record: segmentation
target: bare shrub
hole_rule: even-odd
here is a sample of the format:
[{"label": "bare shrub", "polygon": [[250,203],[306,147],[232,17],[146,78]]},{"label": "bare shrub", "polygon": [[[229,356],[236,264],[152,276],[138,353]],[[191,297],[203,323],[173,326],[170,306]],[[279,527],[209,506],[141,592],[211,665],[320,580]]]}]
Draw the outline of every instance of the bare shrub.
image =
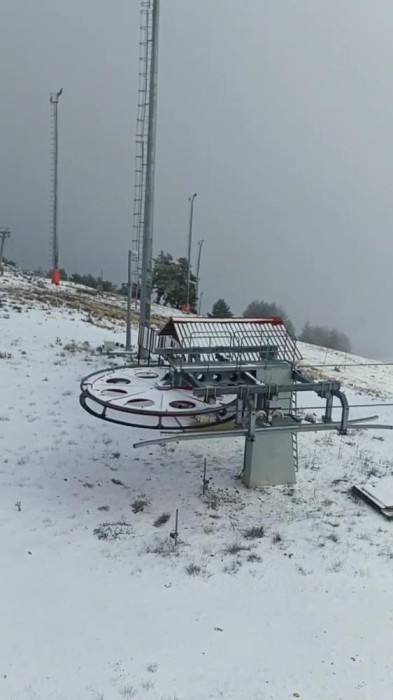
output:
[{"label": "bare shrub", "polygon": [[290,497],[293,497],[295,493],[294,487],[291,485],[287,485],[283,487],[283,489],[282,493]]},{"label": "bare shrub", "polygon": [[242,551],[249,551],[250,548],[243,545],[239,542],[235,541],[225,547],[224,550],[225,554],[235,555],[241,552]]},{"label": "bare shrub", "polygon": [[199,575],[201,572],[201,567],[193,563],[190,563],[190,564],[186,566],[186,571],[189,575],[194,576]]},{"label": "bare shrub", "polygon": [[150,663],[147,667],[147,671],[151,673],[153,673],[157,672],[158,668],[158,664],[156,663]]},{"label": "bare shrub", "polygon": [[93,534],[97,536],[98,539],[103,540],[111,541],[119,539],[123,536],[132,534],[132,526],[125,522],[120,522],[116,523],[105,523],[101,525],[93,530]]},{"label": "bare shrub", "polygon": [[298,565],[297,568],[300,573],[304,576],[310,575],[314,572],[311,570],[306,569],[300,565]]},{"label": "bare shrub", "polygon": [[327,570],[327,571],[337,573],[342,570],[343,566],[343,561],[339,560],[336,560]]},{"label": "bare shrub", "polygon": [[219,506],[225,505],[238,504],[239,502],[239,494],[237,491],[233,493],[225,489],[219,489],[213,490],[211,487],[202,497],[209,509],[218,510]]},{"label": "bare shrub", "polygon": [[63,346],[64,351],[72,353],[83,352],[90,351],[91,349],[90,343],[87,341],[82,342],[84,343],[73,341],[70,342]]},{"label": "bare shrub", "polygon": [[177,548],[173,540],[168,538],[161,540],[157,540],[154,545],[149,545],[145,548],[146,553],[157,554],[164,556],[169,556],[176,553]]},{"label": "bare shrub", "polygon": [[282,541],[282,537],[280,533],[278,532],[277,532],[273,534],[272,538],[272,542],[275,544],[276,544]]},{"label": "bare shrub", "polygon": [[205,525],[204,527],[203,525],[203,530],[204,534],[209,535],[207,534],[212,534],[214,531],[214,526],[212,525]]},{"label": "bare shrub", "polygon": [[153,525],[158,528],[168,522],[171,516],[169,513],[163,513],[154,521]]},{"label": "bare shrub", "polygon": [[120,695],[121,695],[128,700],[137,696],[137,691],[135,687],[129,684],[126,685],[122,687],[119,691]]},{"label": "bare shrub", "polygon": [[248,529],[244,532],[244,537],[248,539],[259,539],[265,537],[265,532],[264,527],[265,526],[261,525],[259,526],[255,526]]},{"label": "bare shrub", "polygon": [[153,688],[155,684],[151,679],[147,679],[141,683],[142,688],[145,690],[149,690]]},{"label": "bare shrub", "polygon": [[240,569],[241,565],[241,562],[237,561],[233,561],[229,564],[225,565],[224,570],[223,568],[224,573],[229,573],[227,574],[233,575],[237,573]]},{"label": "bare shrub", "polygon": [[131,505],[132,509],[135,514],[141,512],[143,512],[145,508],[148,504],[148,502],[146,498],[142,496],[134,500],[134,501]]},{"label": "bare shrub", "polygon": [[255,563],[256,562],[260,562],[262,561],[262,557],[260,555],[253,553],[252,553],[248,555],[247,560],[249,562]]},{"label": "bare shrub", "polygon": [[217,494],[211,490],[208,490],[204,495],[203,497],[209,509],[216,510],[218,509],[219,505],[219,500]]},{"label": "bare shrub", "polygon": [[111,481],[114,484],[119,486],[123,486],[124,488],[125,484],[120,480],[115,478],[112,478]]},{"label": "bare shrub", "polygon": [[328,539],[335,543],[337,543],[339,539],[336,533],[332,533],[328,535],[327,538]]}]

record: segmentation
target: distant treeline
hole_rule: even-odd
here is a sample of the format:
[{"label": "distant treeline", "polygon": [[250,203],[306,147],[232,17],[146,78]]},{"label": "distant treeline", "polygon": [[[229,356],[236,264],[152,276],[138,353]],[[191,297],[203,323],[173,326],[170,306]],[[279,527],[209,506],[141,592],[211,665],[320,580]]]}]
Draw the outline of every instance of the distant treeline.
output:
[{"label": "distant treeline", "polygon": [[351,353],[351,344],[349,339],[346,334],[337,330],[336,328],[330,329],[326,327],[312,325],[307,321],[298,339],[303,342],[337,350],[348,353]]},{"label": "distant treeline", "polygon": [[[157,303],[180,309],[185,302],[187,283],[187,261],[184,257],[176,260],[169,254],[162,251],[154,261],[152,284]],[[308,320],[298,337],[300,341],[349,353],[351,349],[351,342],[346,334],[336,329],[311,324]],[[283,307],[275,302],[268,302],[261,300],[253,300],[247,306],[242,315],[247,318],[260,318],[270,316],[281,316],[290,334],[296,338],[296,331],[293,323]],[[128,287],[126,282],[119,285],[91,274],[81,274],[75,273],[68,275],[65,270],[61,269],[61,279],[86,286],[100,291],[114,293],[126,296]],[[207,315],[218,318],[234,316],[229,305],[224,299],[220,298],[213,304],[212,311]],[[196,291],[196,278],[191,272],[190,277],[190,302],[191,310],[195,311],[197,302]],[[51,272],[45,273],[37,269],[34,273],[40,276],[51,277]],[[139,290],[133,284],[133,299],[137,293],[139,299]]]},{"label": "distant treeline", "polygon": [[[351,352],[351,344],[347,335],[334,328],[312,325],[307,321],[302,331],[299,336],[299,340],[307,343],[329,348],[348,353]],[[266,302],[262,300],[253,300],[243,312],[243,317],[254,318],[259,318],[273,316],[280,316],[283,320],[290,334],[296,338],[296,333],[294,325],[284,309],[279,305],[274,302]],[[213,305],[211,313],[208,315],[215,317],[232,317],[233,315],[228,304],[224,299],[220,298]]]}]

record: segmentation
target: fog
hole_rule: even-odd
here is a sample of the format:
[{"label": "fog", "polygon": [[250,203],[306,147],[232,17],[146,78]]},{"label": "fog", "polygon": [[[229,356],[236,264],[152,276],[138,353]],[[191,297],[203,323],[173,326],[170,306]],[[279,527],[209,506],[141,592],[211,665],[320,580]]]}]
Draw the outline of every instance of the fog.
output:
[{"label": "fog", "polygon": [[[188,196],[197,191],[194,216],[194,263],[199,239],[205,239],[200,277],[205,312],[219,296],[226,299],[234,312],[241,313],[250,300],[260,298],[283,305],[299,331],[308,318],[312,323],[334,325],[349,335],[357,352],[392,359],[393,328],[391,320],[393,237],[392,183],[393,179],[393,104],[391,67],[393,62],[393,4],[388,0],[225,0],[161,0],[159,59],[159,87],[154,248],[179,256],[187,253]],[[126,256],[131,240],[140,0],[2,0],[0,11],[0,226],[10,226],[13,236],[6,244],[5,255],[30,268],[50,268],[50,92],[63,88],[59,109],[59,214],[60,262],[68,271],[89,272],[120,282],[126,278]]]}]

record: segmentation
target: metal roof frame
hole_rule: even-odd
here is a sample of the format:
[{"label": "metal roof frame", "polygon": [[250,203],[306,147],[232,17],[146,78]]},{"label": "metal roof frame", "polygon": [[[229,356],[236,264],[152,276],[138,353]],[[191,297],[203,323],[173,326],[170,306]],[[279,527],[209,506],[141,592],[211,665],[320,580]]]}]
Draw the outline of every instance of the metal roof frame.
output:
[{"label": "metal roof frame", "polygon": [[200,362],[211,363],[213,354],[219,353],[225,353],[227,361],[234,361],[238,364],[246,362],[262,362],[267,359],[271,359],[284,360],[292,363],[301,357],[294,338],[289,333],[281,317],[274,316],[261,318],[227,318],[171,317],[158,334],[157,352],[165,356],[178,354],[185,355],[191,355]]}]

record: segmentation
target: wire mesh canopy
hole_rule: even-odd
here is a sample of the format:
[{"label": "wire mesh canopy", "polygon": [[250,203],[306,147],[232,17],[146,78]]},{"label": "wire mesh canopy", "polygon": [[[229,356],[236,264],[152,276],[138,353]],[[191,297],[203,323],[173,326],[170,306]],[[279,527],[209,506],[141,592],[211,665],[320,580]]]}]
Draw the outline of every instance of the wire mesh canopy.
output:
[{"label": "wire mesh canopy", "polygon": [[231,318],[225,319],[209,318],[171,317],[160,332],[158,339],[158,348],[162,350],[169,349],[178,349],[190,354],[197,352],[201,361],[208,362],[216,352],[224,353],[225,359],[247,362],[260,362],[266,359],[273,359],[291,362],[302,357],[297,348],[296,341],[289,333],[281,317],[247,318]]}]

